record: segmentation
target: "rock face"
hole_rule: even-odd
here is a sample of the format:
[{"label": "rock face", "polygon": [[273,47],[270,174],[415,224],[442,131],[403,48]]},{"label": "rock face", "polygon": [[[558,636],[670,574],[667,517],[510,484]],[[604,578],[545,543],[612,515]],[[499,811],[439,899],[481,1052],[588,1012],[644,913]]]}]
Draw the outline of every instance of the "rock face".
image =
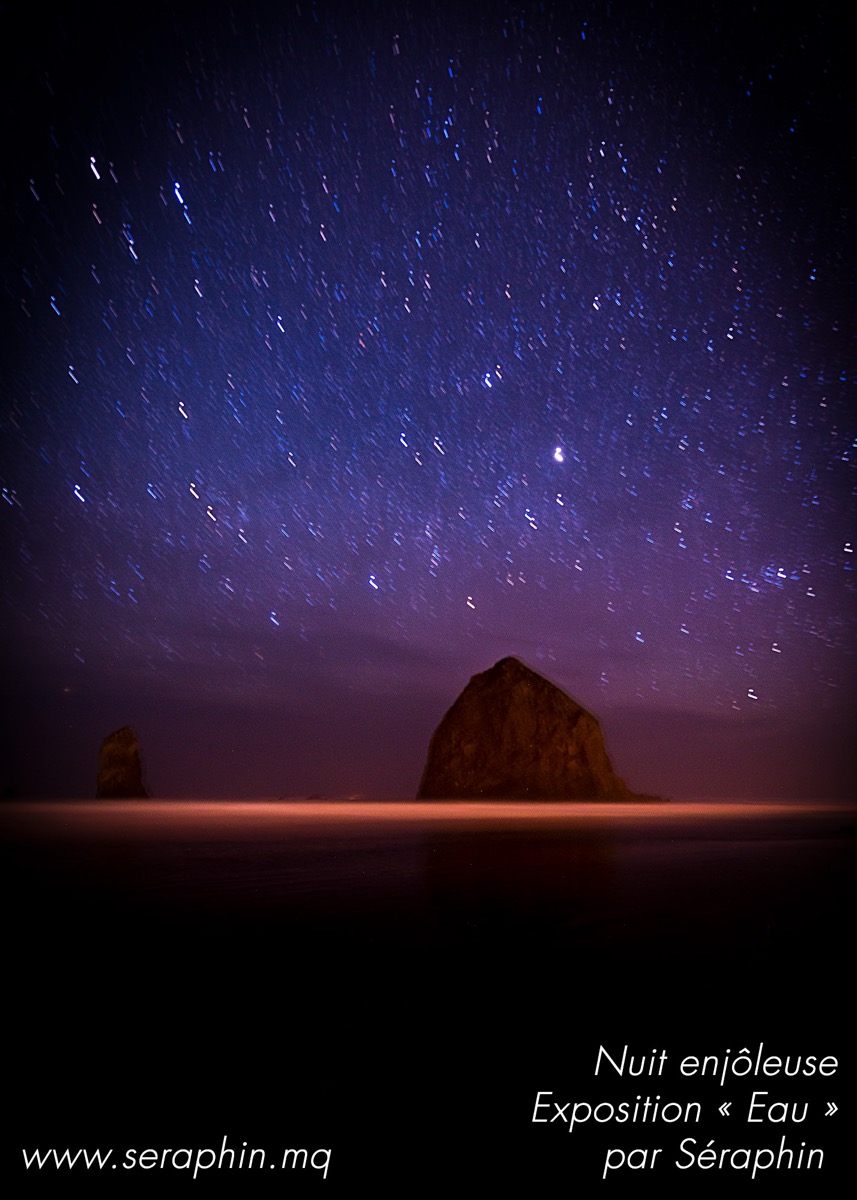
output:
[{"label": "rock face", "polygon": [[561,690],[515,658],[507,656],[488,670],[473,677],[440,723],[431,740],[426,765],[418,794],[418,799],[522,799],[545,800],[632,799],[632,793],[610,765],[598,720]]},{"label": "rock face", "polygon": [[101,746],[96,794],[98,798],[146,798],[148,794],[143,783],[139,743],[133,729],[127,726],[113,732],[104,739]]}]

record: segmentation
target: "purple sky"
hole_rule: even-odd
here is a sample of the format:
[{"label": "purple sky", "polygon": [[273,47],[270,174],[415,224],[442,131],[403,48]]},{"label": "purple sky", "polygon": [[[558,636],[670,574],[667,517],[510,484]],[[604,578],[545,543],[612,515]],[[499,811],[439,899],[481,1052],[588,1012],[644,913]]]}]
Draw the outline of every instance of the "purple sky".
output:
[{"label": "purple sky", "polygon": [[414,794],[432,730],[471,674],[515,653],[601,717],[615,765],[635,789],[673,795],[849,795],[854,766],[854,403],[851,79],[834,5],[812,5],[786,18],[778,5],[489,5],[177,4],[101,16],[75,4],[33,9],[29,31],[3,34],[4,381],[0,454],[3,642],[8,710],[0,786],[24,794],[92,795],[100,738],[126,722],[137,729],[154,795]]}]

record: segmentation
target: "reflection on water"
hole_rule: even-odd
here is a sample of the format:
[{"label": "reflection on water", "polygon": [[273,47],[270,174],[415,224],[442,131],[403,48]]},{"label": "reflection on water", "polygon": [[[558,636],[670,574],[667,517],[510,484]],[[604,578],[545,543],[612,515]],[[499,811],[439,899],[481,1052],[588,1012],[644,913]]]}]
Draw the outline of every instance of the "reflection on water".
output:
[{"label": "reflection on water", "polygon": [[[600,1040],[689,1054],[769,1041],[776,1050],[843,1053],[854,1007],[845,977],[852,945],[854,809],[839,805],[761,804],[337,804],[125,801],[2,806],[6,939],[13,1039],[22,1051],[9,1093],[29,1098],[32,1142],[46,1135],[45,1104],[56,1106],[55,1143],[68,1144],[68,1113],[80,1109],[80,1079],[102,1100],[96,1115],[84,1104],[81,1145],[114,1114],[132,1113],[127,1145],[158,1116],[167,1123],[160,1145],[180,1145],[195,1114],[205,1140],[230,1130],[268,1130],[273,1143],[284,1136],[283,1104],[290,1103],[296,1129],[315,1093],[318,1137],[331,1139],[352,1165],[366,1151],[365,1178],[374,1182],[391,1146],[403,1156],[395,1192],[438,1153],[438,1163],[471,1159],[479,1169],[481,1191],[491,1154],[507,1163],[546,1164],[546,1142],[525,1139],[536,1088],[589,1088],[592,1050]],[[594,1160],[575,1150],[584,1195],[601,1188]],[[564,1192],[573,1186],[567,1138],[553,1141]],[[341,1110],[343,1125],[334,1135],[332,1109]]]},{"label": "reflection on water", "polygon": [[840,804],[702,802],[638,804],[456,803],[100,801],[6,805],[3,821],[31,906],[117,908],[168,921],[278,925],[294,930],[321,923],[345,936],[435,941],[460,946],[516,941],[647,954],[734,944],[763,948],[805,939],[817,946],[836,933],[841,914],[850,903],[855,808]]},{"label": "reflection on water", "polygon": [[825,832],[851,826],[857,818],[857,806],[840,802],[722,801],[623,803],[457,801],[449,802],[401,802],[270,800],[112,800],[72,801],[7,802],[0,809],[0,819],[6,829],[25,838],[43,839],[194,837],[231,840],[272,836],[317,834],[363,838],[386,833],[405,836],[439,830],[476,832],[491,829],[589,831],[646,839],[669,837],[769,837],[775,831]]}]

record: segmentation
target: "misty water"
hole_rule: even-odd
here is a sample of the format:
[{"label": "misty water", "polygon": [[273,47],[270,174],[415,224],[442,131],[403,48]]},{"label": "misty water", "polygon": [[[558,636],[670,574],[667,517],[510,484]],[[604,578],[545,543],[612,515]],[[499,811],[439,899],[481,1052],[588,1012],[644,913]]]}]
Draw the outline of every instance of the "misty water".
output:
[{"label": "misty water", "polygon": [[205,925],[329,926],[353,938],[462,943],[532,937],[563,946],[647,954],[735,942],[755,953],[805,937],[816,951],[826,937],[838,937],[838,920],[850,899],[856,808],[842,803],[716,801],[612,804],[599,803],[287,801],[102,801],[43,802],[7,805],[4,814],[10,841],[28,867],[23,887],[34,889],[29,908],[37,912],[47,892],[64,906],[124,907],[128,914]]},{"label": "misty water", "polygon": [[[416,1176],[448,1181],[464,1168],[475,1187],[516,1178],[530,1191],[539,1180],[599,1188],[599,1139],[546,1138],[530,1120],[536,1089],[587,1090],[596,1046],[663,1048],[672,1056],[760,1044],[777,1053],[846,1053],[852,1016],[848,979],[852,943],[855,807],[839,803],[733,802],[595,804],[310,802],[304,801],[54,801],[3,805],[5,902],[13,1051],[9,1082],[22,1139],[108,1141],[176,1146],[228,1136],[278,1144],[286,1136],[333,1146],[349,1177],[379,1181],[384,1195]],[[806,1133],[833,1152],[835,1129],[821,1123]]]}]

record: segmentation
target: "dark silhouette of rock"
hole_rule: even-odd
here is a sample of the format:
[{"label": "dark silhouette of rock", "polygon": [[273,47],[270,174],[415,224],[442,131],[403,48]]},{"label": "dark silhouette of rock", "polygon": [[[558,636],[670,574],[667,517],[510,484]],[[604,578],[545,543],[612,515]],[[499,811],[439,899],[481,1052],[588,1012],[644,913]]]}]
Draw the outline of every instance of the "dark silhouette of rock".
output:
[{"label": "dark silhouette of rock", "polygon": [[98,798],[146,798],[148,794],[143,783],[140,750],[134,730],[128,725],[113,732],[104,739],[101,746],[96,794]]},{"label": "dark silhouette of rock", "polygon": [[598,720],[565,693],[514,657],[505,657],[485,672],[475,675],[442,720],[430,742],[427,762],[418,793],[418,799],[441,799],[626,800],[634,798],[624,781],[615,773],[608,758]]}]

